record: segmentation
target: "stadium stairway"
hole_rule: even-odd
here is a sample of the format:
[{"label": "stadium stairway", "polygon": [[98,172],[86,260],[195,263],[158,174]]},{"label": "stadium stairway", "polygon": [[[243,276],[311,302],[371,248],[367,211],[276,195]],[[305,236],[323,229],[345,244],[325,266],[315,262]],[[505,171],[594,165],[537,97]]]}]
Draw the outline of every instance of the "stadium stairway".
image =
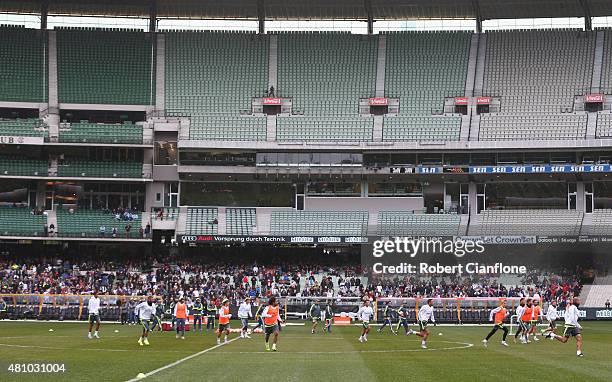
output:
[{"label": "stadium stairway", "polygon": [[270,234],[271,220],[271,209],[261,208],[257,208],[256,221],[256,225],[254,228],[254,234],[262,235],[266,235]]},{"label": "stadium stairway", "polygon": [[278,35],[271,35],[269,42],[269,48],[268,71],[268,89],[272,86],[276,89],[278,89]]},{"label": "stadium stairway", "polygon": [[459,236],[467,235],[468,233],[468,228],[470,216],[467,214],[464,214],[460,215],[460,223],[458,233]]},{"label": "stadium stairway", "polygon": [[374,213],[370,212],[368,216],[367,231],[368,236],[370,234],[376,234],[378,231],[378,222],[379,216],[378,218],[379,213],[378,212]]},{"label": "stadium stairway", "polygon": [[474,90],[476,75],[476,71],[478,59],[479,49],[479,41],[482,34],[474,33],[471,37],[469,54],[467,76],[466,75],[465,97],[472,97],[474,94]]},{"label": "stadium stairway", "polygon": [[227,232],[227,208],[225,207],[218,207],[218,211],[217,220],[218,224],[217,228],[219,236],[220,235],[225,235]]},{"label": "stadium stairway", "polygon": [[594,139],[596,138],[597,122],[598,114],[596,113],[588,113],[587,116],[587,123],[585,139]]},{"label": "stadium stairway", "polygon": [[487,46],[487,35],[483,33],[479,36],[477,57],[476,70],[474,82],[474,96],[484,95],[482,93],[484,87],[485,67],[486,56]]},{"label": "stadium stairway", "polygon": [[584,214],[584,216],[582,222],[580,234],[585,235],[591,234],[592,230],[593,221],[593,217],[592,214]]},{"label": "stadium stairway", "polygon": [[591,93],[600,93],[600,86],[602,78],[603,63],[604,57],[604,43],[605,31],[600,30],[596,32],[595,51],[592,73],[591,88]]},{"label": "stadium stairway", "polygon": [[175,232],[180,233],[185,233],[187,228],[187,207],[180,207],[178,218],[176,221],[176,228]]},{"label": "stadium stairway", "polygon": [[55,232],[57,232],[59,227],[58,226],[57,218],[57,214],[55,210],[49,210],[45,211],[47,214],[47,225],[50,227],[52,224],[55,228]]},{"label": "stadium stairway", "polygon": [[156,47],[156,62],[155,75],[156,73],[155,82],[155,105],[156,109],[161,110],[165,110],[165,62],[166,58],[165,51],[166,53],[165,42],[165,35],[162,33],[157,34]]},{"label": "stadium stairway", "polygon": [[376,78],[375,93],[376,97],[384,97],[385,93],[386,55],[386,35],[379,34],[378,39],[377,65],[376,72]]},{"label": "stadium stairway", "polygon": [[277,116],[275,115],[269,115],[267,116],[266,127],[266,140],[269,141],[274,141],[276,140],[277,128]]}]

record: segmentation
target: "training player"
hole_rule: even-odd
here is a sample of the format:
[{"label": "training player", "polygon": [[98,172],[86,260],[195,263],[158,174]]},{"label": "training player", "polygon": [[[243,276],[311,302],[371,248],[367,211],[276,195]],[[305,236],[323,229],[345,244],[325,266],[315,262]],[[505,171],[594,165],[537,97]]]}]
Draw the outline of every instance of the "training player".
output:
[{"label": "training player", "polygon": [[252,307],[250,302],[250,298],[247,296],[244,301],[239,307],[238,313],[238,317],[241,321],[242,326],[240,336],[240,338],[252,338],[248,334],[248,322],[249,318],[252,318]]},{"label": "training player", "polygon": [[152,328],[151,321],[152,318],[155,314],[156,308],[153,302],[152,296],[148,296],[146,301],[144,301],[137,305],[135,309],[135,312],[143,328],[141,337],[139,338],[138,342],[140,346],[149,345],[148,335]]},{"label": "training player", "polygon": [[[542,331],[542,336],[547,336],[547,333],[551,332],[555,335],[556,325],[556,320],[558,319],[557,304],[554,298],[550,303],[547,310],[546,314],[546,318],[548,323],[548,328]],[[552,340],[555,339],[552,337],[548,337]]]},{"label": "training player", "polygon": [[331,334],[332,330],[332,326],[334,314],[332,308],[332,302],[328,302],[325,308],[323,309],[321,314],[322,314],[321,318],[324,323],[323,332],[324,333],[326,333]]},{"label": "training player", "polygon": [[509,330],[505,327],[504,322],[505,319],[509,313],[506,308],[506,300],[502,299],[499,306],[491,311],[489,319],[490,321],[494,322],[494,326],[492,330],[482,342],[486,348],[488,344],[488,340],[500,329],[504,331],[503,336],[501,344],[504,346],[508,346],[506,340]]},{"label": "training player", "polygon": [[156,310],[155,309],[155,314],[152,319],[152,324],[151,331],[154,331],[157,327],[157,330],[161,332],[163,330],[162,326],[161,317],[163,316],[164,312],[164,308],[163,299],[159,299],[161,300],[154,302]]},{"label": "training player", "polygon": [[537,330],[537,326],[539,322],[541,314],[541,308],[539,304],[539,301],[534,299],[533,305],[532,316],[530,323],[530,330],[528,335],[527,336],[529,340],[529,334],[533,335],[533,337],[534,341],[538,341],[536,330]]},{"label": "training player", "polygon": [[408,335],[409,333],[408,314],[408,310],[406,305],[404,302],[397,310],[398,317],[398,321],[397,326],[395,332],[396,336],[399,331],[400,327],[404,326],[405,334]]},{"label": "training player", "polygon": [[321,319],[321,308],[318,300],[315,300],[311,306],[310,306],[308,314],[312,321],[312,324],[311,333],[314,334],[319,320]]},{"label": "training player", "polygon": [[419,330],[418,334],[411,330],[407,333],[411,334],[415,334],[422,338],[421,345],[422,349],[427,349],[426,342],[429,335],[428,325],[429,321],[433,322],[435,326],[435,321],[433,303],[433,299],[428,299],[426,304],[422,306],[419,310],[418,314]]},{"label": "training player", "polygon": [[384,307],[383,310],[383,325],[377,330],[380,334],[387,325],[391,328],[390,329],[393,334],[397,335],[393,328],[391,320],[391,314],[393,309],[390,307],[389,302],[386,302]]},{"label": "training player", "polygon": [[265,307],[262,301],[260,299],[260,302],[256,310],[255,315],[255,319],[257,322],[256,326],[251,330],[251,333],[254,333],[256,329],[260,328],[261,327],[263,331],[264,325],[263,319],[261,316],[262,313],[265,308]]},{"label": "training player", "polygon": [[225,332],[224,343],[228,343],[228,336],[230,333],[230,323],[231,315],[229,307],[230,303],[228,299],[224,299],[221,306],[218,311],[219,319],[219,323],[217,333],[217,344],[221,344],[221,334]]},{"label": "training player", "polygon": [[522,344],[531,343],[529,339],[529,334],[531,330],[531,322],[533,318],[533,313],[534,311],[533,306],[533,302],[531,298],[526,298],[526,304],[525,309],[521,319],[525,327],[523,331],[523,335]]},{"label": "training player", "polygon": [[[275,297],[271,297],[268,302],[268,305],[264,309],[261,315],[263,319],[265,327],[265,347],[266,351],[277,351],[278,335],[279,337],[280,326],[282,322],[280,315],[280,307],[279,303]],[[272,347],[270,348],[269,340],[272,335]]]},{"label": "training player", "polygon": [[97,290],[93,292],[93,296],[89,299],[88,304],[88,317],[89,323],[88,338],[92,340],[92,329],[95,321],[96,327],[93,336],[98,339],[100,338],[98,332],[99,332],[100,324],[99,310],[100,308],[100,300],[98,296],[98,292]]},{"label": "training player", "polygon": [[173,314],[175,318],[176,324],[176,338],[178,339],[179,337],[184,340],[185,338],[185,327],[188,317],[187,310],[187,306],[184,302],[184,298],[182,296],[176,305],[175,305]]},{"label": "training player", "polygon": [[204,306],[201,301],[199,297],[197,297],[192,307],[193,313],[193,329],[194,335],[199,329],[199,331],[201,335],[203,331],[202,322],[203,314],[204,310]]},{"label": "training player", "polygon": [[367,298],[363,303],[359,310],[357,315],[359,320],[361,320],[362,324],[362,333],[358,340],[361,342],[367,342],[367,335],[370,331],[369,324],[374,315],[374,311],[370,305],[370,302]]},{"label": "training player", "polygon": [[566,326],[562,337],[551,332],[547,333],[547,337],[557,339],[560,343],[567,343],[570,337],[575,337],[576,339],[577,352],[576,353],[578,357],[583,357],[582,348],[583,342],[581,332],[582,327],[578,322],[579,316],[579,312],[578,308],[580,304],[579,298],[575,297],[570,305],[566,309],[564,317],[565,325]]},{"label": "training player", "polygon": [[[514,343],[516,343],[519,336],[523,332],[527,330],[526,325],[522,320],[522,318],[526,308],[525,304],[526,306],[525,298],[521,298],[519,302],[519,306],[516,308],[516,312],[518,327],[517,331],[515,334],[514,339]],[[521,338],[521,342],[523,342],[522,336]]]}]

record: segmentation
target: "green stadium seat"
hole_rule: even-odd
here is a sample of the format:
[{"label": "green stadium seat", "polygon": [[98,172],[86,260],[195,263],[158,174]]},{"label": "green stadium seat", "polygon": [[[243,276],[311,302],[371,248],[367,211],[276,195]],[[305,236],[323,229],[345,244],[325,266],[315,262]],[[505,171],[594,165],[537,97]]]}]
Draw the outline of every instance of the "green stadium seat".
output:
[{"label": "green stadium seat", "polygon": [[103,162],[89,161],[71,160],[58,165],[58,176],[63,177],[92,177],[115,178],[142,178],[143,165],[139,162]]},{"label": "green stadium seat", "polygon": [[64,123],[60,125],[59,136],[59,142],[86,143],[109,143],[132,144],[142,144],[143,140],[143,129],[141,125],[132,124],[131,122],[126,122],[122,124],[106,124],[92,123],[85,121],[68,124]]},{"label": "green stadium seat", "polygon": [[252,97],[261,97],[267,88],[268,76],[269,37],[249,32],[232,33],[207,31],[201,32],[166,32],[165,99],[167,114],[188,115],[191,119],[189,139],[196,140],[266,140],[266,117],[241,116],[241,112],[247,110],[250,114]]},{"label": "green stadium seat", "polygon": [[150,35],[141,31],[123,31],[77,28],[75,29],[57,29],[58,93],[60,102],[69,103],[148,105],[152,100],[152,57],[153,51]]},{"label": "green stadium seat", "polygon": [[45,33],[39,30],[27,29],[23,27],[2,25],[0,29],[0,101],[25,102],[47,102],[47,70]]},{"label": "green stadium seat", "polygon": [[118,219],[110,212],[95,210],[83,210],[79,209],[72,212],[60,208],[57,212],[57,236],[62,237],[101,237],[100,229],[101,225],[105,227],[105,232],[104,237],[112,237],[112,229],[117,228],[117,238],[126,238],[126,233],[125,226],[129,223],[131,227],[129,238],[140,238],[139,234],[139,230],[141,226],[142,213],[137,213],[135,218],[131,221],[126,221]]},{"label": "green stadium seat", "polygon": [[9,207],[0,207],[0,236],[44,236],[44,227],[47,223],[47,215],[34,215],[29,208]]}]

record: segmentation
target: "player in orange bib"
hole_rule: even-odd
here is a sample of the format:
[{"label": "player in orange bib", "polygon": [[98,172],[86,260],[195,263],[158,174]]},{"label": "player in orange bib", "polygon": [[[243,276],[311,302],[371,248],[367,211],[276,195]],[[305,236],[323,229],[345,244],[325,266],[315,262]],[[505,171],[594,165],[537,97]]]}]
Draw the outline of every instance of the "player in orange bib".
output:
[{"label": "player in orange bib", "polygon": [[531,329],[531,321],[534,313],[533,308],[532,299],[528,298],[526,302],[526,306],[522,316],[521,315],[521,320],[525,326],[524,335],[524,339],[523,343],[530,343],[528,334],[530,333]]},{"label": "player in orange bib", "polygon": [[184,297],[181,297],[178,302],[175,306],[173,313],[176,321],[176,338],[185,339],[185,328],[186,322],[188,318],[187,311],[187,306],[184,301]]},{"label": "player in orange bib", "polygon": [[[265,347],[267,351],[277,351],[277,347],[278,337],[280,329],[280,325],[282,321],[280,317],[280,306],[278,301],[275,297],[271,297],[268,302],[268,306],[264,310],[261,315],[263,319],[264,323],[265,343]],[[272,347],[270,348],[269,340],[272,335]]]},{"label": "player in orange bib", "polygon": [[230,303],[228,299],[224,299],[221,306],[218,311],[219,319],[219,324],[217,332],[217,344],[221,344],[221,334],[225,332],[224,343],[228,343],[228,336],[230,332],[230,321],[231,315],[229,307]]},{"label": "player in orange bib", "polygon": [[506,341],[509,330],[505,327],[504,322],[505,319],[509,314],[506,308],[506,300],[502,299],[499,306],[490,312],[490,321],[494,321],[494,326],[492,330],[482,342],[486,348],[488,344],[488,340],[500,329],[504,331],[502,342],[501,342],[503,346],[509,346]]},{"label": "player in orange bib", "polygon": [[533,335],[534,342],[535,341],[540,341],[538,340],[536,331],[537,329],[537,325],[540,319],[541,313],[541,308],[538,300],[534,300],[533,307],[532,315],[530,325],[530,330],[527,336],[529,339],[529,335]]}]

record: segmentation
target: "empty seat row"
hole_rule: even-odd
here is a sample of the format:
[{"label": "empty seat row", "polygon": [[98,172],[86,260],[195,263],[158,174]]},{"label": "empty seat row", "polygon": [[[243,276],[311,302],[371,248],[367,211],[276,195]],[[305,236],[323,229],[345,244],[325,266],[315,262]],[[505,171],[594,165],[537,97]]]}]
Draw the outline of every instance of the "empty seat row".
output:
[{"label": "empty seat row", "polygon": [[47,98],[47,74],[46,35],[44,31],[15,26],[1,25],[0,33],[0,101],[25,102],[45,102]]},{"label": "empty seat row", "polygon": [[380,211],[378,215],[378,234],[382,236],[402,236],[425,235],[446,235],[453,236],[458,234],[460,222],[460,216],[456,214],[418,214],[411,211]]},{"label": "empty seat row", "polygon": [[385,116],[383,128],[383,140],[388,141],[454,141],[459,140],[461,127],[461,116],[419,116],[402,115],[398,116]]},{"label": "empty seat row", "polygon": [[0,236],[44,236],[44,228],[47,222],[47,216],[43,215],[33,214],[29,208],[7,207],[0,207]]},{"label": "empty seat row", "polygon": [[365,118],[357,116],[342,117],[318,116],[309,117],[307,116],[295,116],[283,117],[279,116],[277,119],[277,132],[276,139],[280,141],[368,141],[372,140],[373,126],[373,118]]},{"label": "empty seat row", "polygon": [[253,235],[256,224],[256,208],[226,208],[226,231],[228,235]]},{"label": "empty seat row", "polygon": [[140,31],[89,29],[60,29],[56,31],[57,39],[58,101],[67,103],[151,105],[153,54],[151,35]]},{"label": "empty seat row", "polygon": [[537,210],[485,210],[471,218],[469,229],[470,235],[549,235],[553,236],[576,235],[580,233],[583,217],[583,212],[575,210],[547,209],[541,209]]},{"label": "empty seat row", "polygon": [[59,137],[59,142],[88,143],[105,143],[142,144],[143,138],[143,130],[142,125],[134,124],[128,122],[121,124],[114,124],[92,123],[86,121],[82,121],[78,123],[64,123],[60,124]]},{"label": "empty seat row", "polygon": [[0,119],[0,135],[9,136],[36,137],[41,137],[48,138],[48,128],[42,120],[34,118],[29,119]]},{"label": "empty seat row", "polygon": [[274,235],[307,235],[362,236],[367,234],[368,212],[364,211],[274,211],[271,215],[271,227],[270,232]]},{"label": "empty seat row", "polygon": [[190,235],[213,234],[218,234],[218,208],[208,208],[190,207],[187,209],[186,226],[186,234]]},{"label": "empty seat row", "polygon": [[143,166],[141,162],[100,162],[94,161],[68,160],[63,163],[58,165],[58,176],[63,177],[91,177],[114,178],[143,178]]}]

